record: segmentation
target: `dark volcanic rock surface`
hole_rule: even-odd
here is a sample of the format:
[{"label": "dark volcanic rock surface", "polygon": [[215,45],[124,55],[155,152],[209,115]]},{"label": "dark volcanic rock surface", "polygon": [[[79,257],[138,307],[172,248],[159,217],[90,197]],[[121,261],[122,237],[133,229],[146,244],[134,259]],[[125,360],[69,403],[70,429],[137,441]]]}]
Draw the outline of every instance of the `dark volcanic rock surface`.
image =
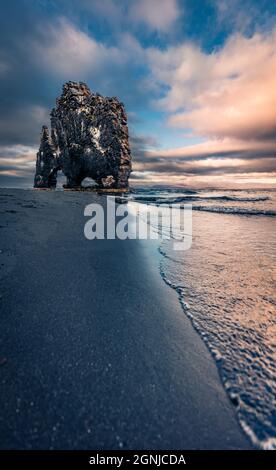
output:
[{"label": "dark volcanic rock surface", "polygon": [[128,180],[131,170],[131,156],[128,136],[127,117],[122,103],[116,98],[110,98],[92,93],[85,83],[68,82],[63,87],[63,92],[51,114],[51,136],[46,126],[42,127],[41,143],[37,158],[34,186],[40,188],[56,187],[56,174],[61,169],[67,178],[67,187],[72,188],[80,186],[83,179],[90,177],[102,188],[128,188]]}]

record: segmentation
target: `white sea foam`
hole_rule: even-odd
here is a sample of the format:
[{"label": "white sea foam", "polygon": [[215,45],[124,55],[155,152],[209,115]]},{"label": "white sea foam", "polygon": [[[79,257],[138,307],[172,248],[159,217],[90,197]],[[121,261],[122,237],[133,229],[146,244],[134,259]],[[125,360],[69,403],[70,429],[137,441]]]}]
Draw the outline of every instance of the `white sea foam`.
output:
[{"label": "white sea foam", "polygon": [[[160,273],[167,284],[177,292],[182,308],[208,347],[216,362],[223,384],[236,411],[241,427],[258,449],[276,449],[275,399],[276,393],[275,381],[276,373],[273,351],[273,332],[276,328],[275,317],[275,293],[273,279],[273,273],[276,239],[275,222],[274,217],[276,213],[275,192],[240,191],[220,193],[220,202],[202,191],[200,204],[193,202],[193,244],[190,250],[179,254],[174,251],[170,240],[163,241],[159,248],[161,254]],[[148,194],[144,191],[135,195],[151,204],[183,197],[179,192],[159,190]],[[158,220],[154,226],[158,232]]]}]

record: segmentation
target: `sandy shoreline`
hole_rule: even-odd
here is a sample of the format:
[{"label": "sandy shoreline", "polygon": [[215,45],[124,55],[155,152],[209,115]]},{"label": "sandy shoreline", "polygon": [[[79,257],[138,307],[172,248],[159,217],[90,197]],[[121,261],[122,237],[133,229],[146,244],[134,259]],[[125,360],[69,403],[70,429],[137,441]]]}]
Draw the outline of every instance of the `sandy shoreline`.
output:
[{"label": "sandy shoreline", "polygon": [[103,201],[105,197],[88,193],[27,191],[8,189],[0,189],[1,235],[0,256],[1,326],[0,358],[6,359],[0,368],[0,377],[2,392],[0,425],[2,449],[244,449],[252,447],[240,429],[233,410],[219,379],[216,367],[205,345],[193,328],[180,307],[176,293],[165,284],[158,272],[158,254],[154,242],[107,240],[87,241],[83,235],[84,218],[83,213],[85,205],[96,200]]}]

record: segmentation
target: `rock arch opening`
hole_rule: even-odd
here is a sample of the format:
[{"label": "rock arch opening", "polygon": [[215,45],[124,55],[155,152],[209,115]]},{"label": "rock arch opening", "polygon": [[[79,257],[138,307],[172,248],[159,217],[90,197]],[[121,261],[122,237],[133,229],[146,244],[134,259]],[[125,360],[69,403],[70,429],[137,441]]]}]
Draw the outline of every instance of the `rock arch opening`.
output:
[{"label": "rock arch opening", "polygon": [[83,179],[81,183],[81,187],[83,188],[87,188],[96,187],[97,185],[96,181],[90,177],[87,177]]}]

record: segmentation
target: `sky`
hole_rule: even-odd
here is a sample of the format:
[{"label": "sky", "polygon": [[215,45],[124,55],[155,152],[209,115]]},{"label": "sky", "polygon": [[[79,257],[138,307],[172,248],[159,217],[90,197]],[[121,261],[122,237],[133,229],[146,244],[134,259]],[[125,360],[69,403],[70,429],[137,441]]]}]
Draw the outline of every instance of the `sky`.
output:
[{"label": "sky", "polygon": [[196,187],[276,187],[276,3],[270,0],[1,0],[0,7],[0,187],[32,187],[36,155],[39,144],[41,125],[49,123],[49,113],[61,91],[63,83],[70,80],[86,82],[92,91],[107,96],[117,96],[126,105],[133,161],[132,185],[170,185]]}]

